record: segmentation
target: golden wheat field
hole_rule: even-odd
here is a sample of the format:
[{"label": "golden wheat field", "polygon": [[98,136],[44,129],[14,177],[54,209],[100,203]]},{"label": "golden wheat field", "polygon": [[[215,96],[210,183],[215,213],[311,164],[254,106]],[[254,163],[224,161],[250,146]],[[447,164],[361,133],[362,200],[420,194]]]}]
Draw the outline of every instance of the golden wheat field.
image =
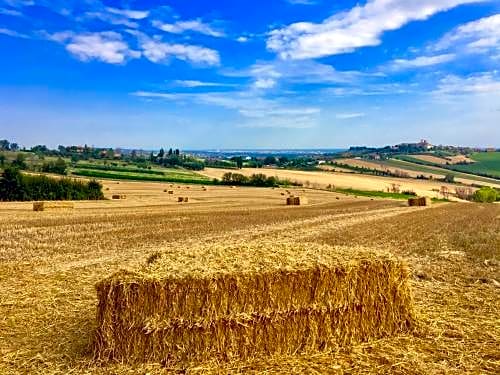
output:
[{"label": "golden wheat field", "polygon": [[[442,186],[446,186],[447,190],[454,191],[457,186],[434,180],[419,180],[408,178],[398,178],[366,175],[350,173],[344,173],[321,171],[306,171],[264,168],[245,168],[237,172],[248,176],[258,173],[262,173],[268,176],[275,176],[282,179],[287,179],[291,181],[296,181],[308,186],[315,188],[324,188],[330,185],[336,187],[358,189],[363,190],[386,191],[393,184],[399,185],[401,190],[411,190],[419,195],[439,198],[442,197],[439,192]],[[209,177],[221,179],[224,173],[235,171],[216,168],[206,168],[202,173]],[[500,188],[500,185],[493,182],[486,185]],[[469,184],[476,181],[466,180],[459,180],[464,183]]]},{"label": "golden wheat field", "polygon": [[[116,374],[211,373],[412,374],[498,374],[500,369],[500,204],[441,203],[426,207],[409,207],[402,201],[351,197],[331,192],[300,188],[287,189],[241,188],[105,181],[105,196],[120,195],[125,199],[75,203],[73,209],[33,212],[33,203],[0,203],[0,374]],[[372,311],[365,338],[353,329],[348,338],[340,331],[334,333],[348,344],[312,350],[316,342],[290,354],[286,342],[269,336],[268,342],[257,342],[255,352],[240,341],[233,341],[226,351],[242,355],[224,360],[209,353],[217,343],[219,352],[225,348],[211,338],[190,333],[179,339],[177,347],[163,347],[171,312],[157,311],[159,298],[174,298],[163,293],[175,282],[179,312],[195,315],[204,308],[215,320],[222,305],[233,309],[247,320],[236,322],[230,334],[235,335],[257,321],[247,313],[249,306],[243,295],[231,295],[233,275],[252,275],[243,280],[250,290],[265,284],[278,294],[255,294],[252,306],[262,305],[262,310],[287,303],[283,293],[300,301],[314,301],[305,307],[314,309],[329,295],[335,301],[354,297],[333,292],[336,281],[332,275],[349,274],[355,297],[369,289],[398,303],[382,315],[396,318],[392,323]],[[203,307],[195,300],[188,304],[181,293],[207,275],[217,275],[219,293],[207,295]],[[142,361],[144,330],[129,331],[151,311],[155,313],[147,328],[161,333],[149,361]],[[193,362],[171,362],[155,357],[162,349],[195,358],[197,353],[183,351],[185,343],[207,349]],[[324,286],[316,296],[295,293],[291,286],[319,276]],[[129,310],[120,331],[108,329],[119,323],[108,320],[117,310],[139,306],[139,310]],[[281,316],[282,324],[273,326],[274,332],[290,339],[283,327],[297,333],[300,327]],[[307,196],[308,205],[286,206],[286,196]],[[198,323],[197,332],[213,326],[213,320]],[[324,267],[317,273],[311,260],[320,259]],[[382,309],[379,299],[367,294],[370,303]],[[282,269],[303,271],[300,275],[280,273]],[[225,335],[221,324],[209,332]],[[345,315],[346,328],[357,315]],[[321,320],[328,306],[315,310]],[[210,290],[199,287],[200,298]],[[178,197],[189,197],[188,202],[178,202]],[[263,355],[273,345],[273,355]],[[123,300],[111,298],[123,292]]]}]

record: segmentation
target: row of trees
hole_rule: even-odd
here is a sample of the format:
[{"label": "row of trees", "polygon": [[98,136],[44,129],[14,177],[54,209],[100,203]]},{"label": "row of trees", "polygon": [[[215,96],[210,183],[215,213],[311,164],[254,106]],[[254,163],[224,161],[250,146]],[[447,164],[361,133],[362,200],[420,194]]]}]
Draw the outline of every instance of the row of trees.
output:
[{"label": "row of trees", "polygon": [[22,175],[18,168],[7,167],[4,171],[0,180],[0,201],[26,201],[49,200],[97,200],[104,199],[101,184],[94,180],[86,182],[86,181],[73,180],[65,178],[61,179],[56,179],[43,176]]},{"label": "row of trees", "polygon": [[0,140],[0,151],[18,151],[19,149],[19,145],[16,143],[11,143],[7,140],[3,139],[5,140]]},{"label": "row of trees", "polygon": [[287,180],[280,180],[279,178],[272,176],[268,177],[263,174],[254,174],[249,177],[242,174],[229,172],[224,174],[222,180],[222,184],[229,185],[247,186],[264,187],[276,187],[282,185],[291,185],[302,186],[297,183],[293,183]]}]

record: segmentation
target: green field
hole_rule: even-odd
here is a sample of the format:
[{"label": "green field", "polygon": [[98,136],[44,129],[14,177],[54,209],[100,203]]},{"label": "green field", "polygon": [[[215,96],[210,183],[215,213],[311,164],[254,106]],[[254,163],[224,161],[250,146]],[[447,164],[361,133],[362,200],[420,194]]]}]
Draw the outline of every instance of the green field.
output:
[{"label": "green field", "polygon": [[193,172],[174,169],[164,169],[161,175],[136,172],[116,171],[85,169],[76,169],[72,171],[72,175],[87,177],[102,178],[124,180],[149,181],[154,182],[173,182],[180,183],[203,184],[211,184],[213,181],[207,177],[198,174]]},{"label": "green field", "polygon": [[472,153],[471,158],[476,162],[472,164],[464,165],[454,165],[453,168],[464,172],[471,173],[478,173],[485,174],[493,176],[500,178],[500,152],[482,152],[480,153]]},{"label": "green field", "polygon": [[[443,175],[450,174],[457,178],[462,178],[487,183],[495,183],[494,179],[475,175],[474,172],[460,169],[462,172],[442,167],[427,161],[414,158],[408,155],[398,155],[396,159],[391,159],[383,162],[394,167],[404,168],[410,170],[428,173],[431,173]],[[464,167],[471,167],[475,165],[454,165],[453,168]]]},{"label": "green field", "polygon": [[[414,198],[416,195],[401,193],[394,193],[381,191],[363,190],[354,189],[348,188],[335,188],[334,192],[344,193],[342,194],[350,195],[368,197],[386,198],[391,199],[406,200],[410,198]],[[443,202],[448,201],[444,199],[432,198],[432,201],[437,202]]]}]

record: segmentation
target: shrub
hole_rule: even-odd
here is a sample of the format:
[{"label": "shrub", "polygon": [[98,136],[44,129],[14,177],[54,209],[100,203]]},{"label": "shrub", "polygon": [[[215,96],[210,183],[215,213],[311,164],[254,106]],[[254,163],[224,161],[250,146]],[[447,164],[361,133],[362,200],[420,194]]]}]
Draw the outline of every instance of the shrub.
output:
[{"label": "shrub", "polygon": [[475,192],[473,197],[474,201],[482,203],[491,203],[497,201],[498,191],[490,187],[483,187],[480,189]]}]

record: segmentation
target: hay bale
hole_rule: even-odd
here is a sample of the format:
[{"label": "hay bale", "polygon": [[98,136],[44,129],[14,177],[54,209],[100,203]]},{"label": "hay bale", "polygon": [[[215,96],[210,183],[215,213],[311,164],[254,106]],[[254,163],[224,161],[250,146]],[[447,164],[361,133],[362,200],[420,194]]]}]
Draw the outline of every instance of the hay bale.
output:
[{"label": "hay bale", "polygon": [[42,201],[38,202],[33,202],[33,211],[59,210],[70,209],[74,209],[74,203],[70,201]]},{"label": "hay bale", "polygon": [[184,197],[184,202],[187,203],[188,203],[189,199],[188,197]]},{"label": "hay bale", "polygon": [[181,203],[179,202],[183,202],[187,203],[189,200],[189,198],[188,197],[178,197],[178,202]]},{"label": "hay bale", "polygon": [[169,189],[168,194],[172,195],[173,193],[174,195],[174,191],[170,190]]},{"label": "hay bale", "polygon": [[301,196],[289,196],[291,197],[287,197],[286,202],[287,205],[303,205],[308,204],[308,200],[307,197]]},{"label": "hay bale", "polygon": [[428,197],[419,197],[415,198],[412,198],[408,199],[408,204],[410,207],[417,206],[430,206],[431,204],[431,199]]},{"label": "hay bale", "polygon": [[114,200],[126,199],[126,195],[122,194],[113,194],[112,197],[113,201]]},{"label": "hay bale", "polygon": [[389,255],[374,254],[365,250],[312,244],[297,245],[274,243],[270,249],[264,244],[243,243],[228,246],[214,244],[198,248],[194,247],[177,252],[167,251],[137,272],[121,271],[96,284],[98,300],[97,322],[98,326],[94,349],[96,359],[124,362],[162,362],[169,365],[189,362],[243,360],[261,356],[309,353],[345,346],[410,330],[414,322],[413,308],[409,281],[410,273],[405,264]]}]

